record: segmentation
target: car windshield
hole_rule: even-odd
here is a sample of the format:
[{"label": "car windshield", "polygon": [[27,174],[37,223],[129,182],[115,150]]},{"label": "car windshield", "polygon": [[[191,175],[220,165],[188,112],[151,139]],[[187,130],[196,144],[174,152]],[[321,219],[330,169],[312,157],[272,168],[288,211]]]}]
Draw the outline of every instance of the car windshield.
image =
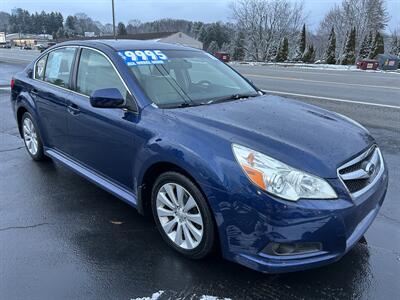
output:
[{"label": "car windshield", "polygon": [[160,107],[177,107],[207,104],[257,96],[259,95],[256,89],[234,71],[216,58],[209,54],[201,51],[179,50],[129,50],[118,52],[134,75],[138,82],[149,98],[153,102]]}]

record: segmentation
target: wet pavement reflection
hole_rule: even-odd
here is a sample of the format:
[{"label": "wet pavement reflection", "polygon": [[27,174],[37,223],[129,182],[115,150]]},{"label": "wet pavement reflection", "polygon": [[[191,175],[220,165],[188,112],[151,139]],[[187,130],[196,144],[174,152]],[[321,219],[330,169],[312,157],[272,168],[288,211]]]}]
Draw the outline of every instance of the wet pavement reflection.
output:
[{"label": "wet pavement reflection", "polygon": [[[151,219],[139,215],[134,209],[58,164],[51,162],[37,164],[30,160],[18,137],[8,100],[8,93],[0,91],[0,203],[0,299],[127,299],[149,296],[158,291],[165,291],[159,299],[198,299],[203,295],[212,295],[220,298],[247,299],[400,299],[400,232],[399,201],[400,187],[391,182],[386,200],[380,214],[366,235],[366,241],[360,243],[339,262],[317,269],[301,272],[278,275],[261,274],[222,259],[218,253],[201,261],[188,260],[168,248],[159,235]],[[400,132],[391,126],[387,128],[368,126],[381,144],[392,178],[400,175]],[[383,111],[381,120],[390,118],[391,112]]]}]

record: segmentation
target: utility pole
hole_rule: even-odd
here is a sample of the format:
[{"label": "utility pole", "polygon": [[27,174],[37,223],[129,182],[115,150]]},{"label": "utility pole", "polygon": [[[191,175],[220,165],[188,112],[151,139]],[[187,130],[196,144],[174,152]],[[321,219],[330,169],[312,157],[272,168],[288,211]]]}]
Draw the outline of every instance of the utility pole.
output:
[{"label": "utility pole", "polygon": [[115,19],[115,15],[114,4],[114,0],[112,0],[112,11],[113,27],[113,33],[114,39],[117,39],[116,36]]}]

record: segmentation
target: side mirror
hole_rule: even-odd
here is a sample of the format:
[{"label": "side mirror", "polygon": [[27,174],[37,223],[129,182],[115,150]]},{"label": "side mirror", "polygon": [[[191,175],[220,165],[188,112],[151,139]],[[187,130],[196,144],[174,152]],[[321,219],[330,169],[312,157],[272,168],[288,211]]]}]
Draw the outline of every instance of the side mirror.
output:
[{"label": "side mirror", "polygon": [[90,102],[93,107],[102,108],[120,108],[124,106],[125,101],[119,90],[116,88],[108,88],[104,89],[100,89],[93,91],[90,97]]}]

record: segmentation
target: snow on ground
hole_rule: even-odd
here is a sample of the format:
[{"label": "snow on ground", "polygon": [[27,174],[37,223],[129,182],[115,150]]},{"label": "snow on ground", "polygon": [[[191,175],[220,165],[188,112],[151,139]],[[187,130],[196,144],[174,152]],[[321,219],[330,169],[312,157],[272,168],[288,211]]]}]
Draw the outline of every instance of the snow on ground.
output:
[{"label": "snow on ground", "polygon": [[153,293],[151,297],[133,298],[130,300],[156,300],[165,292],[161,290],[155,293]]},{"label": "snow on ground", "polygon": [[200,300],[232,300],[229,298],[220,298],[213,296],[208,295],[204,295],[200,297]]},{"label": "snow on ground", "polygon": [[[156,300],[160,298],[160,296],[165,292],[161,290],[157,292],[152,294],[152,296],[148,297],[131,298],[131,300]],[[207,295],[204,295],[200,296],[199,300],[232,300],[229,298],[221,298],[214,296]],[[195,296],[196,296],[196,294],[192,295]],[[193,298],[194,297],[190,298],[193,299]]]},{"label": "snow on ground", "polygon": [[316,64],[294,63],[285,63],[263,62],[247,62],[233,61],[228,64],[234,65],[232,66],[238,65],[261,66],[285,67],[288,68],[301,68],[305,69],[324,70],[348,71],[364,72],[385,73],[395,73],[400,74],[400,70],[394,71],[372,70],[363,70],[357,69],[356,65],[340,65],[320,64]]}]

